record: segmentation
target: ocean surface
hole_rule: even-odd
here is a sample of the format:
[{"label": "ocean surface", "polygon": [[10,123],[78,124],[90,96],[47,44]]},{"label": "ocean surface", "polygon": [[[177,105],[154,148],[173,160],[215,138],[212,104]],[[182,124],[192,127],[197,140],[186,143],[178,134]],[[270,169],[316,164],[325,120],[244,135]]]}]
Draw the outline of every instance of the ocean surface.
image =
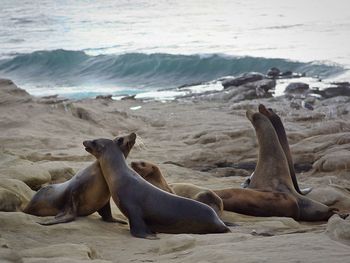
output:
[{"label": "ocean surface", "polygon": [[95,1],[81,0],[0,0],[0,77],[10,78],[31,94],[40,96],[56,94],[72,98],[92,97],[98,94],[129,95],[137,93],[139,97],[176,96],[175,88],[182,85],[201,83],[206,84],[194,86],[193,91],[200,92],[204,90],[222,88],[215,80],[227,76],[235,76],[245,72],[253,71],[265,73],[269,68],[274,67],[306,74],[310,81],[320,78],[326,81],[350,81],[350,55],[350,1],[346,0],[283,0],[247,0],[243,1],[227,0],[189,0],[185,1],[153,0],[144,1],[108,0]]}]

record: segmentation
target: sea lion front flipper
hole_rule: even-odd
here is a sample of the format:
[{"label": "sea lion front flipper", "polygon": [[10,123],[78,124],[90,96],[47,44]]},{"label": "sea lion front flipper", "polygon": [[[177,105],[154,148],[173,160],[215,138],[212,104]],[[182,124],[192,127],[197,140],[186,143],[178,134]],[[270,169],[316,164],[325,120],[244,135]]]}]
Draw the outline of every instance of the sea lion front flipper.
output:
[{"label": "sea lion front flipper", "polygon": [[108,222],[118,223],[123,224],[127,224],[127,222],[123,220],[113,218],[111,211],[110,202],[110,200],[108,200],[108,201],[102,208],[97,211],[102,218],[103,221]]},{"label": "sea lion front flipper", "polygon": [[135,212],[128,215],[129,219],[130,231],[133,236],[140,238],[144,238],[153,240],[158,239],[159,239],[150,229],[146,224],[142,217],[137,215]]}]

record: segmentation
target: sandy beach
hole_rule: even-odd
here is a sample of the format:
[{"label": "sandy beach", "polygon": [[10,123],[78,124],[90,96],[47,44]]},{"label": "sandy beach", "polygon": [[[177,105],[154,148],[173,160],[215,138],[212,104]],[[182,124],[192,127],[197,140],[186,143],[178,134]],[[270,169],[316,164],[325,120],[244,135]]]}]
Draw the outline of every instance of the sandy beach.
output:
[{"label": "sandy beach", "polygon": [[[348,262],[350,258],[350,217],[344,220],[335,215],[326,222],[305,223],[282,217],[252,217],[224,211],[223,220],[239,225],[231,228],[232,233],[204,235],[184,234],[157,234],[159,240],[148,240],[131,237],[128,225],[103,222],[97,213],[65,224],[43,226],[39,224],[44,218],[28,215],[21,212],[36,191],[46,184],[63,182],[72,177],[76,172],[92,163],[96,159],[85,151],[82,142],[89,139],[104,138],[135,132],[139,137],[127,160],[147,160],[159,165],[169,183],[186,182],[213,189],[239,186],[253,172],[257,159],[258,147],[254,129],[245,116],[246,109],[256,110],[260,102],[272,108],[280,115],[285,125],[300,186],[314,188],[307,196],[344,212],[350,212],[350,96],[339,96],[312,100],[313,111],[300,106],[297,110],[286,96],[232,101],[224,98],[224,92],[205,97],[185,98],[164,102],[136,100],[132,98],[118,101],[105,98],[75,101],[54,97],[33,97],[9,80],[1,79],[0,87],[0,262],[176,262]],[[112,201],[112,214],[117,218],[125,218]]]}]

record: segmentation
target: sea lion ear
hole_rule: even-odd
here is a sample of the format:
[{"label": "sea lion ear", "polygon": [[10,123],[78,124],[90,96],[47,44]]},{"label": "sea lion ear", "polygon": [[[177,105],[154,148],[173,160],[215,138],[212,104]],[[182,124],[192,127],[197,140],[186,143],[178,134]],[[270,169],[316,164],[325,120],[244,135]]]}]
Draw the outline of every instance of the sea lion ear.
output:
[{"label": "sea lion ear", "polygon": [[130,133],[129,136],[130,141],[135,141],[137,136],[136,137],[136,133],[132,132],[134,133]]}]

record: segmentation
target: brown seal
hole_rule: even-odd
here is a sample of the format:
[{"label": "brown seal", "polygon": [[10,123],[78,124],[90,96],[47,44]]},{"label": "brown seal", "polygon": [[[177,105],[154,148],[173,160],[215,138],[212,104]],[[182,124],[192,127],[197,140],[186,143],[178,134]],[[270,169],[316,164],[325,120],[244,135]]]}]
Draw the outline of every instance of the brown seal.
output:
[{"label": "brown seal", "polygon": [[123,138],[116,141],[105,139],[101,139],[90,141],[84,141],[85,149],[96,157],[100,164],[104,176],[113,199],[120,210],[129,220],[130,230],[131,234],[136,237],[155,239],[154,233],[158,232],[169,233],[196,233],[200,234],[209,233],[222,233],[230,231],[228,227],[221,221],[213,209],[206,205],[196,201],[178,196],[164,191],[156,187],[149,183],[128,166],[120,148],[123,143]]},{"label": "brown seal", "polygon": [[334,209],[329,208],[329,207],[318,202],[310,199],[298,193],[296,190],[291,177],[287,159],[276,132],[270,120],[264,115],[258,112],[255,113],[248,110],[246,115],[251,122],[255,129],[259,147],[258,162],[252,178],[248,188],[253,189],[275,192],[281,192],[293,195],[297,200],[299,208],[299,220],[304,221],[319,221],[326,220],[335,213]]},{"label": "brown seal", "polygon": [[147,181],[157,187],[165,191],[176,194],[176,195],[188,198],[204,203],[213,208],[216,213],[221,216],[223,209],[223,203],[221,198],[211,190],[207,188],[197,186],[193,184],[187,183],[173,183],[168,185],[160,169],[157,165],[150,162],[142,161],[131,161],[131,167],[140,175]]},{"label": "brown seal", "polygon": [[280,192],[263,191],[250,189],[232,188],[226,188],[228,189],[212,190],[223,200],[224,210],[243,214],[247,215],[264,217],[273,216],[278,216],[289,217],[293,218],[297,220],[299,217],[299,209],[297,201],[291,194]]},{"label": "brown seal", "polygon": [[[78,216],[87,216],[97,211],[101,215],[103,220],[109,222],[127,223],[125,221],[117,220],[112,217],[110,205],[110,192],[101,171],[98,161],[96,161],[81,171],[80,171],[69,180],[62,183],[49,185],[39,190],[33,197],[23,212],[38,216],[55,216],[55,218],[49,221],[39,223],[45,225],[49,225],[73,221]],[[123,143],[120,147],[125,157],[127,157],[131,149],[135,145],[136,136],[135,132],[129,135],[115,138],[115,140],[123,139]]]},{"label": "brown seal", "polygon": [[291,178],[295,189],[299,194],[305,195],[311,191],[312,190],[311,186],[310,188],[300,189],[299,185],[298,184],[295,172],[293,159],[291,153],[287,137],[284,126],[280,118],[271,108],[267,109],[263,104],[259,104],[259,112],[265,115],[269,119],[273,126],[277,134],[280,143],[287,159],[289,169]]},{"label": "brown seal", "polygon": [[148,182],[157,187],[167,192],[171,193],[176,194],[166,181],[159,167],[156,165],[150,162],[142,161],[132,161],[131,163],[131,167]]},{"label": "brown seal", "polygon": [[[267,109],[263,104],[260,104],[258,108],[259,108],[259,112],[263,114],[269,119],[273,126],[277,134],[280,143],[287,159],[288,164],[291,178],[295,189],[299,194],[305,195],[312,191],[312,187],[301,189],[300,188],[298,184],[295,172],[294,165],[287,137],[284,126],[280,118],[271,108]],[[249,184],[251,180],[254,175],[254,172],[242,185],[246,188]]]}]

